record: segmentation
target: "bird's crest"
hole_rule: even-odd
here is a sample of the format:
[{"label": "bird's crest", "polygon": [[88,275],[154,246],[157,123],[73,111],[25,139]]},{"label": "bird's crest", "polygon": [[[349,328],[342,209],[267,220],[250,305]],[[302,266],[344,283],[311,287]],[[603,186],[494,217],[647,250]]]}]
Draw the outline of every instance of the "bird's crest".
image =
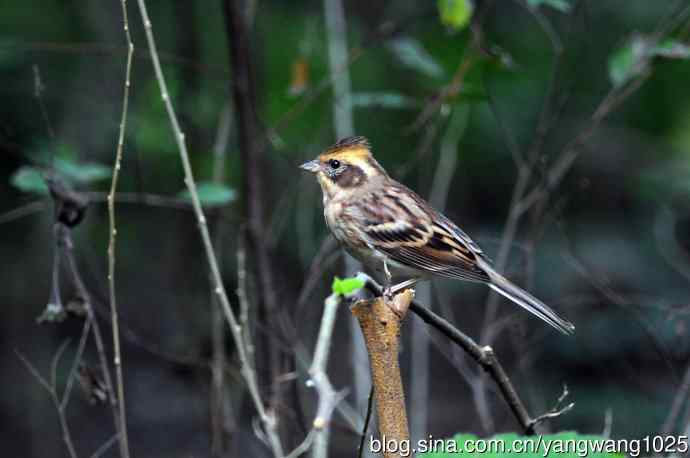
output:
[{"label": "bird's crest", "polygon": [[333,157],[344,158],[366,158],[371,156],[371,147],[369,141],[364,136],[355,136],[353,137],[347,137],[338,141],[338,142],[326,149],[319,157],[320,160],[325,161]]}]

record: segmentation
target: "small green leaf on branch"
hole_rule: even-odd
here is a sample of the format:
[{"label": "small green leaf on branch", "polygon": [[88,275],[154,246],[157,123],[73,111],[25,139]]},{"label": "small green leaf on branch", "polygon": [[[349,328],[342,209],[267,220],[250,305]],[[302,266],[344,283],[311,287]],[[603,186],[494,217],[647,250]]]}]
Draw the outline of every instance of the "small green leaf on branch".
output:
[{"label": "small green leaf on branch", "polygon": [[[203,206],[220,206],[231,202],[236,199],[236,192],[232,189],[226,186],[211,182],[199,182],[197,185],[197,193],[200,201]],[[191,196],[188,190],[184,190],[179,193],[179,196],[187,200],[191,201]]]},{"label": "small green leaf on branch", "polygon": [[474,7],[470,0],[438,0],[438,8],[441,21],[443,25],[444,25],[453,31],[459,31],[465,28],[469,23],[471,19]]},{"label": "small green leaf on branch", "polygon": [[365,280],[356,277],[352,277],[341,279],[336,276],[333,281],[332,286],[332,292],[337,295],[348,297],[354,294],[359,290],[365,286]]}]

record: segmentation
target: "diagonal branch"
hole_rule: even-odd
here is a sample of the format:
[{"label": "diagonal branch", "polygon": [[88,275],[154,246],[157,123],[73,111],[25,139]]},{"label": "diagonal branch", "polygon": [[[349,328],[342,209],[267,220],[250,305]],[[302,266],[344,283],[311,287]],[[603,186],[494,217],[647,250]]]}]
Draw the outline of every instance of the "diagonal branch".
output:
[{"label": "diagonal branch", "polygon": [[[490,346],[480,346],[470,337],[463,333],[442,317],[417,302],[413,300],[410,304],[409,309],[429,325],[436,329],[470,355],[494,380],[516,419],[526,434],[531,435],[535,434],[536,426],[544,420],[557,417],[571,409],[574,404],[569,405],[559,411],[551,411],[546,414],[532,418],[522,400],[519,396],[509,377]],[[381,295],[384,289],[370,277],[363,273],[359,273],[358,278],[364,280],[367,289],[375,295]]]},{"label": "diagonal branch", "polygon": [[232,309],[223,283],[218,263],[213,248],[207,224],[207,220],[202,209],[185,140],[185,136],[180,127],[179,122],[170,98],[166,82],[159,60],[151,23],[144,0],[138,0],[138,4],[145,30],[149,50],[162,97],[171,125],[178,148],[185,175],[185,183],[190,194],[207,260],[214,284],[214,292],[218,297],[221,306],[229,325],[241,365],[241,373],[247,385],[251,397],[267,435],[270,448],[275,456],[283,457],[283,449],[277,434],[275,418],[265,407],[260,397],[259,387],[255,371],[247,353],[242,334],[242,330]]},{"label": "diagonal branch", "polygon": [[68,451],[70,458],[77,458],[77,454],[73,443],[69,426],[66,418],[65,409],[61,407],[61,403],[57,391],[55,383],[55,376],[57,365],[61,355],[67,347],[69,340],[66,340],[60,347],[54,356],[51,363],[51,384],[43,377],[32,363],[21,353],[15,349],[15,353],[32,375],[49,394],[52,401],[56,409],[58,416],[63,440]]}]

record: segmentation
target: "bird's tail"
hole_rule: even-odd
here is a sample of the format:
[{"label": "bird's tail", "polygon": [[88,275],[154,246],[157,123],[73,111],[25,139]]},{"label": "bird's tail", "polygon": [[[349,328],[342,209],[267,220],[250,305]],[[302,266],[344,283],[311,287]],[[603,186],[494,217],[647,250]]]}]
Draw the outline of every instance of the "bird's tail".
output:
[{"label": "bird's tail", "polygon": [[525,309],[541,319],[563,333],[569,335],[573,334],[575,329],[574,325],[560,317],[548,306],[541,301],[517,286],[495,271],[490,266],[484,265],[482,267],[489,276],[491,281],[489,285],[492,289]]}]

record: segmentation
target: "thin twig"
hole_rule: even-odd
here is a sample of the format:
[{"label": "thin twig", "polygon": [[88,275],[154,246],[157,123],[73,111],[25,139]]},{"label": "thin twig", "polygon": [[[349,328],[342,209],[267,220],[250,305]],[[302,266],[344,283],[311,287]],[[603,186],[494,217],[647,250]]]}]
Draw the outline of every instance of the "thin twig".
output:
[{"label": "thin twig", "polygon": [[249,321],[250,305],[247,290],[247,280],[246,257],[244,238],[240,237],[238,244],[237,255],[237,293],[240,309],[239,321],[249,360],[254,364],[254,348]]},{"label": "thin twig", "polygon": [[224,9],[230,62],[233,71],[231,80],[232,94],[237,120],[238,141],[243,171],[242,191],[243,203],[243,214],[247,227],[247,238],[258,287],[256,291],[259,319],[266,323],[266,327],[276,339],[268,339],[261,348],[263,354],[256,365],[269,373],[268,408],[276,417],[276,422],[282,430],[277,432],[286,438],[291,435],[285,428],[289,423],[279,421],[279,413],[283,404],[283,388],[276,381],[282,373],[291,371],[292,361],[288,360],[287,355],[275,341],[284,338],[287,318],[282,308],[278,308],[278,300],[276,292],[280,284],[274,280],[274,264],[269,252],[266,225],[264,221],[264,197],[265,187],[263,181],[264,170],[262,158],[265,149],[260,140],[261,130],[258,117],[257,94],[253,65],[251,29],[242,0],[224,0]]},{"label": "thin twig", "polygon": [[0,225],[37,213],[44,210],[47,206],[47,202],[41,200],[39,201],[34,201],[16,208],[8,211],[4,213],[0,214]]},{"label": "thin twig", "polygon": [[334,409],[339,400],[343,397],[343,393],[336,392],[327,376],[326,371],[335,321],[340,303],[340,295],[334,293],[326,299],[320,328],[312,362],[309,372],[312,382],[318,394],[318,407],[313,423],[315,433],[312,457],[317,458],[326,458],[328,454],[328,443],[330,431],[330,420]]},{"label": "thin twig", "polygon": [[[38,65],[34,64],[32,68],[34,75],[34,95],[41,111],[42,116],[50,137],[54,142],[56,136],[48,115],[47,109],[43,100],[42,94],[45,88],[40,75],[40,71]],[[51,159],[54,155],[54,153],[51,153]]]},{"label": "thin twig", "polygon": [[674,398],[668,415],[662,426],[661,433],[664,437],[676,433],[677,424],[682,408],[688,398],[688,394],[690,391],[690,366],[687,367],[683,380]]},{"label": "thin twig", "polygon": [[313,444],[316,433],[314,429],[309,431],[309,432],[301,443],[285,456],[285,458],[297,458],[307,452]]},{"label": "thin twig", "polygon": [[240,327],[231,306],[224,286],[215,254],[213,249],[205,215],[201,206],[192,170],[184,134],[181,129],[170,98],[166,82],[159,60],[151,23],[144,0],[138,0],[138,4],[145,30],[148,45],[161,94],[171,125],[178,148],[185,175],[185,183],[190,194],[208,264],[215,283],[214,293],[218,295],[223,311],[229,324],[241,366],[241,372],[246,383],[255,407],[265,430],[273,454],[278,457],[283,457],[283,449],[276,431],[276,423],[273,414],[267,411],[260,397],[258,384],[253,366],[248,358]]},{"label": "thin twig", "polygon": [[[303,276],[304,280],[298,296],[294,310],[298,317],[309,300],[311,294],[318,285],[324,272],[334,260],[334,258],[340,255],[337,244],[333,236],[329,235],[323,239],[319,248],[316,254],[312,259],[310,266]],[[294,324],[300,325],[299,321]]]},{"label": "thin twig", "polygon": [[366,414],[361,434],[360,441],[358,448],[358,458],[362,458],[364,452],[366,437],[373,410],[374,387],[373,384],[370,390]]},{"label": "thin twig", "polygon": [[[642,86],[651,74],[650,68],[625,85],[612,88],[603,98],[593,112],[588,123],[561,151],[548,170],[543,183],[539,184],[530,190],[529,184],[533,174],[533,167],[539,156],[548,125],[546,116],[553,90],[553,82],[557,75],[563,52],[561,50],[557,55],[548,92],[536,130],[535,139],[528,155],[527,162],[518,167],[518,178],[514,187],[508,214],[496,263],[497,270],[504,271],[507,264],[509,252],[523,214],[541,199],[546,198],[560,182],[573,165],[580,153],[584,144],[590,139],[604,120],[609,115]],[[496,334],[490,325],[496,315],[499,297],[495,294],[488,294],[482,336],[482,341],[491,342]]]},{"label": "thin twig", "polygon": [[101,456],[110,449],[110,448],[116,442],[118,438],[118,434],[115,434],[111,437],[105,442],[92,454],[90,458],[98,458]]},{"label": "thin twig", "polygon": [[51,377],[53,384],[49,384],[40,374],[38,370],[34,367],[24,355],[15,349],[15,353],[34,377],[49,394],[58,414],[59,421],[63,440],[71,458],[77,458],[76,450],[73,443],[69,426],[66,419],[65,410],[61,408],[60,402],[55,385],[55,373],[58,360],[64,350],[69,342],[65,341],[61,346],[53,358],[51,364]]},{"label": "thin twig", "polygon": [[547,420],[557,418],[566,413],[570,411],[575,405],[574,401],[562,407],[561,406],[565,400],[569,395],[569,391],[566,385],[564,385],[562,393],[557,400],[553,408],[547,412],[531,420],[530,425],[532,431],[534,431],[537,425]]},{"label": "thin twig", "polygon": [[[212,350],[210,407],[211,417],[211,450],[213,456],[222,456],[226,454],[227,442],[229,436],[228,425],[232,423],[228,394],[225,387],[226,381],[225,366],[227,357],[225,346],[225,325],[223,315],[218,303],[217,297],[213,292],[213,277],[209,274],[209,278],[211,294],[210,307],[210,319]],[[225,166],[227,149],[232,125],[232,114],[231,105],[228,101],[223,108],[219,120],[213,148],[214,161],[213,166],[213,182],[222,186],[225,180]],[[214,245],[217,252],[223,254],[223,231],[224,214],[228,207],[224,207],[215,215],[214,234]],[[222,257],[217,260],[222,264]]]},{"label": "thin twig", "polygon": [[88,320],[90,321],[99,359],[101,370],[106,387],[113,417],[115,431],[119,434],[120,425],[119,418],[119,408],[115,394],[109,368],[109,361],[106,352],[104,342],[96,316],[93,307],[91,296],[85,285],[79,272],[73,250],[73,244],[69,228],[59,223],[59,234],[69,269],[71,273],[74,284],[79,296],[83,301]]},{"label": "thin twig", "polygon": [[117,400],[119,408],[119,429],[118,434],[121,458],[126,458],[130,457],[126,420],[126,413],[124,391],[124,379],[123,375],[118,312],[116,297],[115,272],[116,255],[115,254],[117,233],[115,215],[115,195],[122,161],[128,110],[132,59],[134,48],[129,28],[126,0],[121,0],[121,5],[123,17],[123,25],[128,49],[126,63],[121,117],[114,165],[110,190],[107,200],[108,204],[109,226],[108,261],[108,279],[113,345],[113,359],[116,377],[117,389]]},{"label": "thin twig", "polygon": [[82,332],[73,363],[67,378],[67,382],[63,393],[60,405],[61,409],[66,409],[68,403],[70,398],[72,388],[74,384],[75,374],[83,355],[91,326],[91,322],[88,318],[84,320]]},{"label": "thin twig", "polygon": [[[183,198],[146,193],[142,193],[120,192],[115,197],[115,203],[139,204],[156,207],[186,210],[192,210],[192,204]],[[0,225],[14,221],[40,212],[46,209],[50,204],[45,200],[37,200],[0,214]],[[88,192],[83,194],[88,198],[90,203],[100,203],[107,202],[108,193],[100,192]]]}]

